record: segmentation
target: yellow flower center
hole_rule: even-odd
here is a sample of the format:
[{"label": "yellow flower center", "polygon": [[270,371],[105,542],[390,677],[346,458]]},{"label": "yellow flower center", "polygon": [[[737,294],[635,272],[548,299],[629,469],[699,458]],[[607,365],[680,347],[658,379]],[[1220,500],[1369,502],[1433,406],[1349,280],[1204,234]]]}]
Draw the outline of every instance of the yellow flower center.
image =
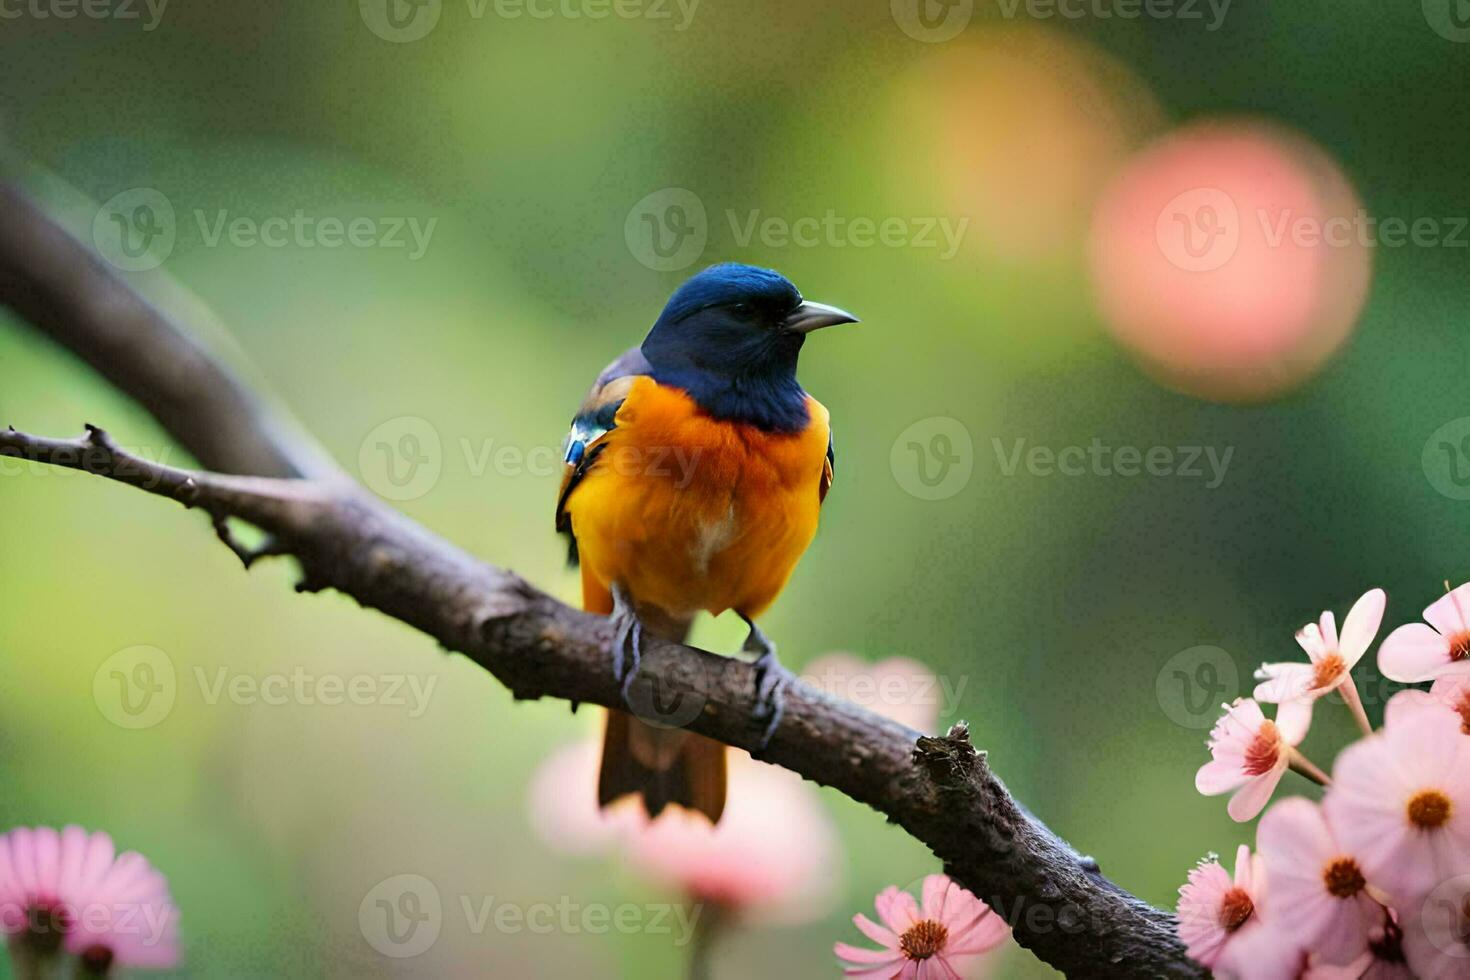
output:
[{"label": "yellow flower center", "polygon": [[900,938],[900,951],[910,960],[919,961],[928,959],[944,948],[948,938],[948,928],[939,922],[927,919],[916,922]]}]

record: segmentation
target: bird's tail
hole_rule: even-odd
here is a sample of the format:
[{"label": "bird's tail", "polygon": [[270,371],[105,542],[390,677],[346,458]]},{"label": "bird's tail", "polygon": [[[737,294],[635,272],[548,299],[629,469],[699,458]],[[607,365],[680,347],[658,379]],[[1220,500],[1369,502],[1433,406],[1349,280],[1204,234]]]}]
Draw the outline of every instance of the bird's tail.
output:
[{"label": "bird's tail", "polygon": [[726,792],[726,757],[724,744],[684,731],[655,728],[623,712],[609,710],[604,739],[598,791],[600,805],[605,806],[628,794],[639,794],[649,815],[654,818],[670,803],[705,814],[712,823],[718,821],[724,809]]},{"label": "bird's tail", "polygon": [[[656,818],[669,803],[705,814],[713,824],[719,820],[725,805],[727,776],[726,751],[724,744],[683,730],[658,727],[646,723],[622,711],[609,710],[605,729],[598,787],[599,805],[604,807],[627,795],[639,795],[649,816]],[[677,621],[652,609],[638,610],[645,631],[682,643],[689,632],[689,621]],[[584,609],[606,615],[612,611],[611,593],[582,565]]]}]

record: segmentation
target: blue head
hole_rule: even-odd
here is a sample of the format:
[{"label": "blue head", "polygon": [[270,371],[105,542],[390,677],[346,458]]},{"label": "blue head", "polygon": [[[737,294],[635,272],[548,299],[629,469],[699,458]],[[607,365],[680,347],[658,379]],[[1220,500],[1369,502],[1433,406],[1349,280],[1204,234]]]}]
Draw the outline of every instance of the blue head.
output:
[{"label": "blue head", "polygon": [[673,295],[641,346],[658,382],[684,389],[704,411],[717,418],[753,424],[768,431],[798,431],[807,424],[806,396],[796,379],[797,358],[807,334],[820,327],[855,322],[857,318],[837,308],[805,301],[791,281],[771,270],[734,263],[714,265],[689,279]]}]

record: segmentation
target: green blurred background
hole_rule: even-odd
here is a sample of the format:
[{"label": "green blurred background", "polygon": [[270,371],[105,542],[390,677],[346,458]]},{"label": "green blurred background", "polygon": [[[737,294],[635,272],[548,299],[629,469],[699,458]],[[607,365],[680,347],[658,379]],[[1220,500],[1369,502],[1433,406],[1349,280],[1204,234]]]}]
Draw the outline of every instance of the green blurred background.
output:
[{"label": "green blurred background", "polygon": [[[1177,19],[1036,18],[982,1],[958,38],[930,44],[902,30],[899,2],[702,1],[690,17],[510,17],[447,0],[426,37],[392,42],[370,29],[373,4],[262,2],[169,4],[158,21],[40,17],[17,3],[0,23],[0,126],[11,155],[39,167],[29,184],[86,239],[99,203],[136,187],[156,188],[177,212],[177,239],[162,266],[129,277],[162,303],[205,303],[228,328],[200,328],[260,376],[353,473],[372,458],[375,429],[419,417],[440,439],[438,481],[400,506],[433,529],[573,602],[578,590],[550,524],[558,473],[482,462],[500,446],[546,458],[593,374],[644,332],[669,292],[700,264],[728,258],[780,268],[811,297],[859,312],[864,324],[808,344],[801,379],[834,415],[839,472],[818,539],[765,624],[794,667],[831,650],[922,659],[964,692],[942,723],[964,717],[1015,794],[1127,888],[1166,905],[1195,859],[1252,838],[1191,786],[1215,703],[1247,691],[1257,662],[1293,656],[1295,627],[1382,584],[1394,626],[1470,571],[1459,530],[1469,504],[1437,491],[1420,460],[1434,431],[1466,413],[1467,251],[1450,248],[1377,248],[1370,296],[1354,337],[1315,380],[1264,407],[1217,406],[1161,389],[1107,338],[1092,310],[1085,260],[1086,219],[1097,188],[1131,148],[1187,119],[1243,112],[1288,123],[1334,157],[1374,215],[1467,214],[1467,47],[1438,33],[1418,3],[1235,2],[1218,30]],[[473,933],[452,921],[430,954],[400,961],[377,956],[358,933],[358,902],[380,878],[409,871],[431,877],[444,895],[494,895],[505,901],[651,902],[663,894],[609,860],[554,855],[532,832],[525,790],[540,759],[593,726],[558,703],[515,704],[493,679],[419,635],[334,594],[296,597],[284,562],[243,573],[201,520],[153,498],[78,475],[11,465],[0,482],[0,824],[81,822],[143,852],[168,874],[182,912],[188,976],[671,976],[682,962],[665,937]],[[926,850],[864,808],[823,790],[841,836],[840,901],[810,925],[736,930],[720,943],[716,977],[833,975],[832,941],[858,941],[847,920],[881,888],[938,869]],[[27,326],[0,314],[0,423],[58,436],[93,421],[156,457],[169,442],[144,414]],[[439,680],[421,718],[396,707],[208,704],[190,678],[225,666],[237,672],[410,673]],[[1228,475],[1216,490],[1185,478],[1003,475],[991,440],[1040,444],[1234,447]],[[971,218],[961,249],[743,243],[725,215]],[[426,248],[211,245],[194,215],[290,216],[436,219]],[[93,677],[110,655],[140,644],[165,650],[184,680],[169,717],[142,731],[117,728],[93,702]],[[946,500],[921,500],[892,452],[901,432],[931,416],[958,420],[973,440],[973,477]],[[707,245],[683,268],[661,271],[636,241],[636,204],[670,187],[691,190],[707,211]],[[935,80],[1000,56],[1003,69],[954,97]],[[1350,725],[1325,711],[1307,747],[1328,761]],[[741,627],[725,620],[703,625],[695,641],[732,651]],[[1016,949],[997,968],[1006,978],[1052,975]]]}]

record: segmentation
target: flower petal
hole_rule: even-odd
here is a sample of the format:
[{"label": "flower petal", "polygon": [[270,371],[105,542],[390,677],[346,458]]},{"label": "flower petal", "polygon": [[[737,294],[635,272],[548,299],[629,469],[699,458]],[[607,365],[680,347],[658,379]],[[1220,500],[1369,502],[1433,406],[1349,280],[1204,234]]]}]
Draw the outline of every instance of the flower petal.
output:
[{"label": "flower petal", "polygon": [[1288,797],[1276,803],[1262,818],[1257,830],[1257,846],[1273,876],[1288,867],[1294,871],[1305,870],[1315,875],[1321,866],[1332,858],[1335,846],[1325,820],[1317,804],[1303,797]]},{"label": "flower petal", "polygon": [[1238,980],[1296,980],[1300,975],[1305,956],[1294,934],[1288,929],[1270,927],[1260,923],[1243,928],[1231,936],[1214,967],[1217,976],[1234,978]]},{"label": "flower petal", "polygon": [[1269,800],[1280,780],[1285,766],[1279,764],[1271,770],[1252,778],[1233,795],[1227,806],[1227,813],[1238,822],[1246,822],[1258,815]]},{"label": "flower petal", "polygon": [[949,942],[946,947],[946,953],[958,956],[974,955],[988,952],[999,945],[1010,936],[1011,929],[1000,915],[987,907],[981,915],[957,929],[952,929]]},{"label": "flower petal", "polygon": [[54,900],[64,897],[59,894],[61,870],[60,834],[53,827],[36,827],[33,833],[35,868],[39,886],[48,897]]},{"label": "flower petal", "polygon": [[1320,619],[1320,629],[1323,646],[1323,653],[1330,653],[1339,649],[1339,641],[1334,614],[1329,610],[1324,610]]},{"label": "flower petal", "polygon": [[1379,650],[1378,660],[1380,671],[1391,680],[1408,683],[1430,680],[1445,666],[1451,662],[1448,640],[1429,626],[1419,623],[1400,626],[1385,639]]},{"label": "flower petal", "polygon": [[960,974],[951,964],[946,956],[940,952],[928,961],[930,967],[928,975],[936,980],[963,980]]},{"label": "flower petal", "polygon": [[62,830],[60,853],[60,865],[58,877],[58,895],[69,901],[74,901],[77,893],[86,887],[79,882],[88,847],[88,833],[78,825],[68,825]]},{"label": "flower petal", "polygon": [[834,944],[834,954],[841,959],[853,964],[867,965],[880,964],[892,964],[902,959],[902,954],[890,949],[873,950],[854,946],[845,943],[839,942]]},{"label": "flower petal", "polygon": [[1325,653],[1324,643],[1320,627],[1315,623],[1307,623],[1295,635],[1297,642],[1314,662],[1322,657]]},{"label": "flower petal", "polygon": [[1384,710],[1384,727],[1396,727],[1405,723],[1411,713],[1419,711],[1445,711],[1445,706],[1429,692],[1417,689],[1409,689],[1398,692],[1390,699]]},{"label": "flower petal", "polygon": [[940,922],[944,920],[944,909],[947,897],[953,884],[947,876],[939,874],[925,876],[922,886],[922,917]]},{"label": "flower petal", "polygon": [[1283,740],[1289,746],[1298,746],[1304,739],[1311,724],[1315,696],[1302,699],[1284,702],[1279,705],[1275,722]]},{"label": "flower petal", "polygon": [[899,944],[899,938],[897,934],[873,922],[862,914],[858,914],[853,917],[854,924],[870,939],[889,949],[897,949]]},{"label": "flower petal", "polygon": [[1220,760],[1213,760],[1201,766],[1196,775],[1195,784],[1198,792],[1206,796],[1215,796],[1237,789],[1249,779],[1239,766]]},{"label": "flower petal", "polygon": [[896,980],[905,974],[902,973],[912,962],[901,957],[893,963],[869,967],[857,966],[844,968],[844,976],[854,978],[858,980]]},{"label": "flower petal", "polygon": [[1345,619],[1339,645],[1339,652],[1349,670],[1357,664],[1372,643],[1380,627],[1386,606],[1386,594],[1381,588],[1374,588],[1358,599]]},{"label": "flower petal", "polygon": [[1262,664],[1255,674],[1262,683],[1258,684],[1252,695],[1258,701],[1268,703],[1281,703],[1302,697],[1310,690],[1315,672],[1312,665],[1298,662]]},{"label": "flower petal", "polygon": [[1467,621],[1467,613],[1470,613],[1470,583],[1465,583],[1437,600],[1424,610],[1423,618],[1439,632],[1447,636],[1470,629],[1470,621]]},{"label": "flower petal", "polygon": [[912,895],[893,886],[889,886],[876,897],[875,906],[881,920],[886,926],[897,934],[901,934],[909,929],[919,917],[918,904]]}]

